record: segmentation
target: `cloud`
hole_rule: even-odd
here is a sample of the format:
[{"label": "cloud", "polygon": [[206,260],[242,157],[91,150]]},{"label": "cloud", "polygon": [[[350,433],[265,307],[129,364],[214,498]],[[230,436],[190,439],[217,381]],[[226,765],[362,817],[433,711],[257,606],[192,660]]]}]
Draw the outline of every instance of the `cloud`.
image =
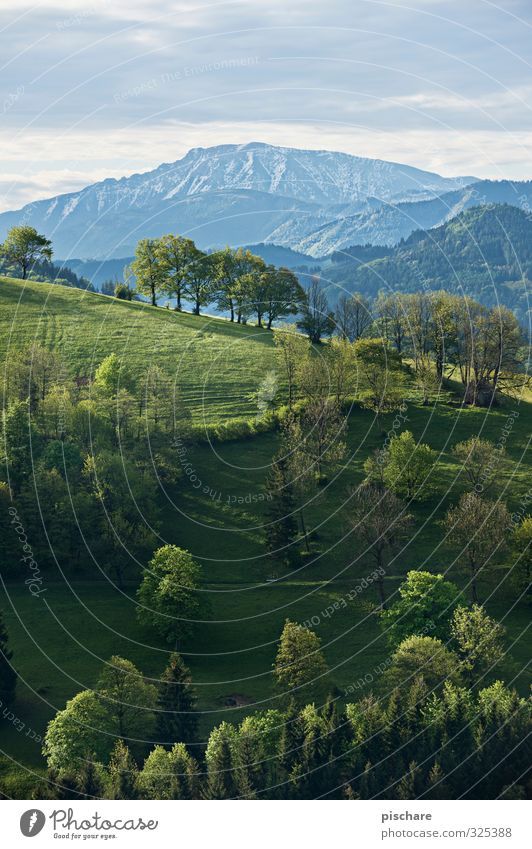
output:
[{"label": "cloud", "polygon": [[504,9],[484,0],[331,0],[326,4],[311,0],[215,0],[201,3],[182,0],[72,0],[68,3],[51,0],[25,7],[17,0],[3,0],[0,15],[4,49],[0,62],[0,172],[13,175],[13,185],[4,183],[4,207],[27,198],[30,191],[51,195],[105,173],[118,176],[176,159],[192,146],[259,139],[292,146],[325,147],[401,161],[444,172],[516,176],[529,174],[532,94],[529,58],[532,10],[528,0],[508,0]]}]

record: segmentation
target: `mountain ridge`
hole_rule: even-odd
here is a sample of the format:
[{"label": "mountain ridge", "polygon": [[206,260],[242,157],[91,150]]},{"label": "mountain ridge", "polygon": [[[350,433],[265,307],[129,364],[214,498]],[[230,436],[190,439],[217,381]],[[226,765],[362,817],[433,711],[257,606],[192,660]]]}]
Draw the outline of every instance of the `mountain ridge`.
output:
[{"label": "mountain ridge", "polygon": [[173,163],[163,163],[153,170],[119,178],[108,178],[79,190],[28,204],[20,209],[0,214],[0,237],[22,219],[53,239],[57,255],[87,258],[107,258],[132,254],[137,239],[172,231],[190,235],[203,248],[218,247],[224,243],[235,244],[276,242],[275,233],[283,233],[281,244],[289,248],[318,227],[361,208],[373,198],[379,203],[435,198],[449,190],[460,188],[474,178],[449,178],[411,166],[326,150],[304,150],[253,142],[241,145],[224,145],[207,148],[194,148]]}]

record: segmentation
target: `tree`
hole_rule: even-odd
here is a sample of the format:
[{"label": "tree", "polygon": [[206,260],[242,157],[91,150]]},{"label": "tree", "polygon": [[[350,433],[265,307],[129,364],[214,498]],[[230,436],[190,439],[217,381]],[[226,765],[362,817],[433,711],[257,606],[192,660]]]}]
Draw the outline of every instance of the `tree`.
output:
[{"label": "tree", "polygon": [[[156,484],[146,470],[115,452],[107,450],[87,456],[83,470],[83,476],[97,512],[96,528],[93,521],[86,531],[92,534],[94,551],[101,554],[119,587],[123,587],[127,572],[133,568],[138,558],[148,556],[153,549],[156,538],[154,531],[158,526],[156,506]],[[88,521],[86,508],[80,518],[83,525]]]},{"label": "tree", "polygon": [[[347,340],[343,338],[333,338],[330,343],[327,360],[328,372],[330,387],[334,393],[337,404],[341,407],[346,403],[348,396],[354,394],[356,383],[356,363],[354,346]],[[322,362],[321,366],[323,370]]]},{"label": "tree", "polygon": [[19,225],[10,229],[4,242],[0,248],[0,254],[7,263],[18,267],[22,275],[22,279],[26,279],[29,271],[35,262],[42,260],[52,260],[52,242],[37,232],[35,228],[27,225]]},{"label": "tree", "polygon": [[328,667],[324,656],[321,650],[321,642],[316,633],[301,625],[287,619],[283,628],[274,665],[274,675],[277,686],[284,695],[295,698],[299,701],[304,700],[310,691],[323,693],[327,683]]},{"label": "tree", "polygon": [[502,552],[505,542],[506,531],[510,523],[510,517],[505,504],[482,499],[474,491],[462,495],[458,505],[449,508],[445,518],[445,524],[450,542],[458,547],[460,560],[466,564],[469,570],[472,603],[479,604],[477,582],[480,571],[486,566],[497,551]]},{"label": "tree", "polygon": [[490,309],[467,297],[454,297],[451,302],[451,331],[454,342],[453,359],[458,369],[463,386],[465,403],[477,406],[488,406],[497,401],[497,393],[513,393],[520,390],[526,381],[526,375],[522,374],[525,361],[523,331],[515,315],[505,307],[500,306]]},{"label": "tree", "polygon": [[195,709],[195,699],[190,671],[178,653],[172,653],[158,685],[157,720],[157,733],[160,740],[166,745],[170,745],[176,742],[193,743],[196,739],[198,727],[198,718]]},{"label": "tree", "polygon": [[10,399],[25,401],[29,399],[30,408],[32,411],[41,406],[54,386],[54,381],[62,374],[62,364],[57,353],[37,343],[33,343],[29,347],[10,356],[6,364],[7,380],[7,394]]},{"label": "tree", "polygon": [[307,455],[304,438],[299,420],[292,416],[288,416],[282,430],[280,454],[286,458],[287,463],[286,470],[287,480],[291,487],[295,497],[301,533],[308,553],[310,551],[309,540],[307,531],[304,511],[311,492],[316,485],[316,473]]},{"label": "tree", "polygon": [[324,336],[330,336],[334,330],[334,315],[330,310],[326,295],[321,286],[320,278],[313,277],[306,291],[304,301],[302,305],[302,318],[298,321],[297,325],[308,337],[313,344],[319,344]]},{"label": "tree", "polygon": [[297,508],[295,495],[290,472],[290,464],[288,458],[279,453],[272,461],[266,484],[266,489],[270,497],[265,528],[265,533],[268,550],[271,557],[283,565],[290,566],[294,558],[294,551],[293,546],[297,533],[297,523],[295,517]]},{"label": "tree", "polygon": [[257,262],[262,263],[261,268],[264,264],[262,260],[244,248],[233,249],[227,246],[226,248],[212,255],[214,266],[214,277],[216,285],[218,310],[229,311],[231,321],[235,321],[235,313],[238,312],[237,320],[240,324],[242,319],[243,307],[242,301],[245,287],[240,287],[240,280],[253,272],[257,267]]},{"label": "tree", "polygon": [[383,339],[363,338],[354,343],[354,351],[362,388],[359,393],[360,400],[363,406],[375,412],[377,417],[382,413],[394,410],[402,403],[404,378],[401,368],[401,359],[399,354],[391,350]]},{"label": "tree", "polygon": [[8,705],[14,700],[17,681],[17,675],[11,663],[13,653],[9,646],[7,630],[5,626],[1,612],[0,613],[0,699],[3,705]]},{"label": "tree", "polygon": [[201,613],[202,605],[200,600],[201,570],[188,551],[172,545],[165,545],[156,551],[148,567],[143,570],[142,581],[137,594],[139,603],[138,616],[141,622],[150,626],[177,649],[179,640],[190,634],[195,621]]},{"label": "tree", "polygon": [[190,413],[184,404],[177,387],[173,385],[168,375],[157,364],[153,363],[148,368],[143,379],[142,392],[142,412],[146,425],[146,431],[148,435],[162,431],[166,433],[173,433],[178,427],[182,427],[190,421]]},{"label": "tree", "polygon": [[135,289],[131,287],[128,283],[124,282],[117,282],[114,288],[114,297],[120,300],[132,301],[133,297],[135,293]]},{"label": "tree", "polygon": [[176,298],[176,309],[181,312],[182,306],[182,299],[186,292],[187,274],[188,263],[197,257],[197,250],[192,240],[178,235],[168,234],[157,239],[157,254],[165,279],[163,285],[163,290],[168,296]]},{"label": "tree", "polygon": [[[0,539],[2,542],[2,563],[0,569],[0,575],[4,578],[10,576],[21,577],[20,543],[14,530],[14,526],[17,526],[11,490],[5,482],[0,480]],[[0,656],[0,665],[2,664],[2,660]]]},{"label": "tree", "polygon": [[58,712],[48,725],[44,740],[43,753],[47,760],[48,766],[61,772],[79,768],[88,760],[107,762],[113,746],[115,728],[112,718],[106,708],[95,692],[86,690],[79,693],[67,702],[65,709]]},{"label": "tree", "polygon": [[439,574],[434,575],[426,571],[408,571],[406,580],[399,588],[399,599],[389,608],[381,613],[381,624],[391,645],[397,645],[410,635],[423,636],[430,627],[431,636],[445,641],[449,640],[451,621],[455,610],[461,599],[461,595],[457,586]]},{"label": "tree", "polygon": [[110,760],[107,773],[107,798],[117,800],[129,800],[137,798],[137,791],[138,769],[136,764],[128,748],[122,739],[118,739],[111,754]]},{"label": "tree", "polygon": [[510,562],[512,578],[520,593],[524,593],[524,598],[528,601],[532,600],[532,516],[526,515],[519,524],[515,525],[511,537],[511,552],[512,558]]},{"label": "tree", "polygon": [[[76,788],[82,798],[91,799],[104,798],[105,771],[101,764],[89,760],[81,764],[77,771],[76,780]],[[70,796],[66,796],[63,798],[70,798]]]},{"label": "tree", "polygon": [[157,700],[157,687],[144,681],[142,674],[132,662],[115,655],[104,666],[96,687],[99,698],[105,706],[113,728],[115,735],[123,739],[142,740],[146,738],[152,733],[155,722],[154,711]]},{"label": "tree", "polygon": [[210,734],[205,754],[207,769],[207,779],[206,798],[211,799],[232,799],[238,795],[236,780],[236,770],[233,760],[233,753],[236,742],[236,729],[230,723],[222,722],[219,726],[215,727]]},{"label": "tree", "polygon": [[396,292],[388,295],[380,294],[378,298],[375,306],[381,331],[385,339],[389,342],[393,344],[399,356],[402,352],[405,338],[407,334],[407,320],[405,306],[405,295]]},{"label": "tree", "polygon": [[399,644],[391,658],[391,663],[385,674],[389,685],[402,688],[410,686],[418,678],[422,677],[429,691],[441,686],[446,682],[460,683],[460,659],[438,639],[428,636],[409,636]]},{"label": "tree", "polygon": [[335,314],[336,330],[340,338],[349,342],[354,342],[366,335],[370,329],[373,323],[373,318],[368,300],[361,294],[356,291],[351,294],[342,293],[339,297]]},{"label": "tree", "polygon": [[341,413],[339,406],[335,400],[322,395],[309,403],[305,409],[302,419],[304,435],[303,439],[304,443],[303,447],[319,484],[324,480],[324,467],[337,462],[344,457],[346,449],[344,438],[347,426],[345,417]]},{"label": "tree", "polygon": [[453,455],[459,462],[470,486],[478,493],[489,488],[493,481],[506,457],[504,449],[500,449],[490,441],[474,436],[466,440],[456,444],[452,450]]},{"label": "tree", "polygon": [[189,254],[189,259],[185,271],[185,282],[184,293],[186,297],[193,301],[193,313],[199,316],[201,307],[208,304],[215,296],[215,288],[216,284],[215,271],[215,263],[216,261],[214,256],[205,254],[195,247]]},{"label": "tree", "polygon": [[381,607],[383,611],[387,607],[384,581],[384,577],[388,561],[399,549],[412,523],[413,517],[406,513],[406,506],[394,493],[371,482],[366,482],[351,493],[351,501],[349,517],[353,537],[358,543],[358,550],[361,541],[375,562]]},{"label": "tree", "polygon": [[111,399],[115,399],[121,389],[132,393],[136,387],[136,379],[131,369],[130,364],[119,357],[116,353],[112,353],[103,359],[96,369],[94,377],[94,387]]},{"label": "tree", "polygon": [[421,500],[427,496],[433,488],[433,483],[436,452],[426,444],[416,443],[411,431],[404,431],[398,436],[394,436],[390,441],[385,464],[383,470],[383,476],[385,484],[398,495],[409,500]]},{"label": "tree", "polygon": [[161,261],[159,250],[159,240],[146,238],[141,240],[137,244],[135,254],[135,258],[131,265],[131,272],[135,275],[136,281],[136,288],[139,293],[148,296],[151,300],[152,306],[156,306],[159,293],[164,290],[165,282],[165,269]]},{"label": "tree", "polygon": [[186,746],[182,743],[175,743],[170,752],[161,746],[157,746],[150,752],[138,777],[138,785],[143,797],[156,800],[178,799],[195,799],[199,797],[199,784],[200,776],[198,764],[187,751]]},{"label": "tree", "polygon": [[290,411],[293,405],[296,385],[296,379],[300,369],[301,364],[308,355],[310,347],[309,339],[296,332],[295,326],[289,326],[279,330],[273,330],[276,359],[285,376],[288,390],[288,407]]},{"label": "tree", "polygon": [[2,414],[3,439],[0,443],[0,463],[4,468],[7,482],[14,491],[18,492],[23,482],[31,478],[33,464],[38,458],[40,451],[40,442],[39,437],[32,423],[27,402],[21,401],[12,403]]},{"label": "tree", "polygon": [[305,294],[295,274],[288,269],[282,267],[278,269],[270,265],[266,271],[267,283],[265,297],[265,312],[267,319],[267,329],[271,330],[273,321],[298,312],[305,299]]},{"label": "tree", "polygon": [[495,620],[488,615],[482,606],[475,604],[470,608],[459,606],[454,612],[451,627],[451,634],[456,646],[456,650],[461,659],[462,668],[467,675],[471,684],[484,674],[494,669],[504,657],[504,643],[505,629]]},{"label": "tree", "polygon": [[434,370],[433,362],[429,354],[421,354],[416,358],[415,365],[415,383],[417,387],[421,392],[422,396],[422,405],[426,407],[429,403],[431,393],[437,392],[440,387],[441,382]]}]

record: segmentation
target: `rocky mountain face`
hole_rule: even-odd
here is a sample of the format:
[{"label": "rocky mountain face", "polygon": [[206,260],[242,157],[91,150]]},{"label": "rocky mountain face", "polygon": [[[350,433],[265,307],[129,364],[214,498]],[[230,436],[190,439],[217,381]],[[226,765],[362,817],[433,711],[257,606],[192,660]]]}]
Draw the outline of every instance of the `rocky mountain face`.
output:
[{"label": "rocky mountain face", "polygon": [[[257,243],[276,243],[316,257],[361,240],[388,243],[403,235],[406,227],[403,207],[438,204],[440,196],[467,191],[474,177],[452,179],[404,165],[328,151],[293,149],[258,143],[192,149],[181,159],[150,171],[117,180],[110,178],[75,192],[32,203],[17,211],[0,214],[0,239],[12,225],[24,221],[53,239],[56,256],[102,259],[132,255],[136,242],[143,237],[154,237],[172,231],[193,237],[201,248]],[[425,224],[414,224],[409,231]]]}]

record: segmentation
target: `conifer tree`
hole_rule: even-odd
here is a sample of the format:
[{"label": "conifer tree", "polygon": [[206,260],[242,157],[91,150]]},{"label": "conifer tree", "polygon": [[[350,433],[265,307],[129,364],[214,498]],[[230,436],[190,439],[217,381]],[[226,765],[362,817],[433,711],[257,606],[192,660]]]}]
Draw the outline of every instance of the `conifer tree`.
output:
[{"label": "conifer tree", "polygon": [[157,721],[157,731],[160,742],[166,745],[171,745],[177,742],[189,744],[196,740],[198,719],[195,710],[195,696],[191,684],[191,675],[181,656],[177,653],[172,653],[168,664],[160,680],[159,687]]}]

